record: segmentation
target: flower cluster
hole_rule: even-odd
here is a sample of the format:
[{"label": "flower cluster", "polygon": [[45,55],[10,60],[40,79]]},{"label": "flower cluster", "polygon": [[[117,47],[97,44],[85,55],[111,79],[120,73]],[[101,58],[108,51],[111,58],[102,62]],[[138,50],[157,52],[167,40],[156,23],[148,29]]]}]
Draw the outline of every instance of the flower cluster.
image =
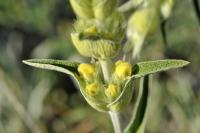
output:
[{"label": "flower cluster", "polygon": [[[79,78],[81,81],[82,93],[86,99],[89,104],[96,109],[100,111],[107,111],[111,110],[114,111],[118,111],[122,109],[122,104],[120,104],[113,109],[112,107],[120,102],[124,103],[119,97],[120,97],[124,89],[126,82],[131,75],[132,70],[132,66],[128,62],[120,61],[114,64],[111,60],[113,58],[119,53],[121,46],[121,42],[124,36],[125,30],[124,15],[117,10],[117,0],[70,0],[73,9],[77,17],[77,19],[74,25],[74,31],[71,35],[72,41],[74,45],[77,50],[81,55],[86,57],[95,58],[95,62],[91,64],[83,63],[78,66]],[[117,99],[120,99],[118,102]]]},{"label": "flower cluster", "polygon": [[116,56],[120,49],[120,44],[123,38],[125,31],[124,16],[116,9],[117,1],[115,0],[72,0],[70,1],[75,13],[76,13],[77,19],[74,25],[74,31],[71,35],[73,43],[77,50],[80,54],[87,57],[91,57],[99,59],[105,59],[112,58]]},{"label": "flower cluster", "polygon": [[78,66],[78,71],[83,82],[83,94],[84,92],[87,97],[85,98],[89,101],[88,103],[92,105],[95,109],[102,111],[109,111],[107,110],[118,111],[120,110],[124,107],[111,108],[113,107],[108,107],[108,105],[116,100],[121,94],[123,92],[124,86],[126,82],[130,77],[132,73],[132,67],[128,62],[122,61],[120,60],[113,65],[113,70],[109,79],[109,81],[105,81],[103,77],[103,73],[100,65],[98,61],[94,64],[89,64],[83,63]]}]

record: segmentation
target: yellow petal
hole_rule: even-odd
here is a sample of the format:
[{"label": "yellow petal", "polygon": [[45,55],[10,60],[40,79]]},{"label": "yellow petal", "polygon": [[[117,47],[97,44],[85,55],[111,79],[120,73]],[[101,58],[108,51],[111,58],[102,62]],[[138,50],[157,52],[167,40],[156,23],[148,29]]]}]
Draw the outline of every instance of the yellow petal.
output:
[{"label": "yellow petal", "polygon": [[124,79],[128,77],[129,75],[130,77],[132,72],[132,68],[131,64],[127,63],[129,62],[121,61],[120,61],[116,62],[115,66],[116,64],[115,69],[115,74],[120,78]]},{"label": "yellow petal", "polygon": [[95,68],[92,64],[88,64],[82,63],[84,64],[80,64],[78,68],[78,72],[87,80],[91,79],[91,77],[92,79],[95,73]]},{"label": "yellow petal", "polygon": [[118,93],[117,92],[117,86],[113,84],[109,84],[107,90],[106,88],[105,94],[109,97],[116,97]]},{"label": "yellow petal", "polygon": [[93,83],[86,86],[86,93],[91,96],[92,96],[96,95],[99,90],[99,87],[97,83]]}]

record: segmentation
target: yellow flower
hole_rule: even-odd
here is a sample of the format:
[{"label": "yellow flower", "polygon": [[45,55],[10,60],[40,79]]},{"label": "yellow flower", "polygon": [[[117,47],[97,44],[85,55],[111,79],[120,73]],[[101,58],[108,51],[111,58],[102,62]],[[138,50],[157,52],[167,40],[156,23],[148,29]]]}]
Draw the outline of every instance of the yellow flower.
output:
[{"label": "yellow flower", "polygon": [[96,83],[92,83],[86,86],[86,93],[91,96],[92,96],[96,95],[99,90],[99,85]]},{"label": "yellow flower", "polygon": [[78,72],[87,80],[90,80],[92,77],[93,79],[93,77],[95,73],[95,68],[92,64],[88,64],[82,63],[84,64],[80,64],[78,68]]},{"label": "yellow flower", "polygon": [[117,86],[113,84],[109,84],[107,89],[105,90],[105,94],[109,97],[116,97],[117,95]]},{"label": "yellow flower", "polygon": [[132,72],[132,68],[131,64],[127,63],[129,62],[121,61],[122,60],[118,61],[115,63],[115,74],[120,78],[124,79],[128,77],[129,75],[130,77]]},{"label": "yellow flower", "polygon": [[140,9],[135,12],[130,18],[128,24],[128,35],[130,38],[135,34],[139,34],[140,36],[143,35],[151,35],[155,33],[159,26],[160,21],[159,16],[159,15],[158,11],[154,8],[142,8],[144,9]]},{"label": "yellow flower", "polygon": [[170,15],[172,11],[172,9],[174,5],[174,0],[164,0],[161,5],[161,13],[164,19],[167,19]]}]

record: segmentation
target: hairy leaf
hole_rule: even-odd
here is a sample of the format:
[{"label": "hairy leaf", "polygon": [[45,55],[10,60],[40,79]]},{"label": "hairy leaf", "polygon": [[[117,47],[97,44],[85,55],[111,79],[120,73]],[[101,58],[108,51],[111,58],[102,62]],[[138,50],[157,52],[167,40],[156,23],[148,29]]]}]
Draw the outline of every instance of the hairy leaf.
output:
[{"label": "hairy leaf", "polygon": [[80,63],[68,61],[62,60],[45,59],[31,59],[29,60],[23,60],[23,64],[24,63],[31,66],[43,69],[45,69],[57,71],[67,74],[68,74],[74,77],[75,72],[76,73],[78,74],[77,68],[79,64]]},{"label": "hairy leaf", "polygon": [[129,123],[124,132],[127,133],[144,133],[145,123],[146,120],[145,120],[147,109],[148,100],[148,96],[149,92],[148,93],[149,87],[149,76],[147,76],[149,75],[145,76],[143,80],[141,80],[141,83],[139,93],[139,97],[138,95],[136,106],[133,111],[133,115]]},{"label": "hairy leaf", "polygon": [[137,78],[142,77],[146,75],[158,72],[165,71],[171,69],[182,67],[188,65],[189,63],[188,61],[180,60],[170,59],[172,60],[164,60],[150,61],[138,63],[133,66],[133,73],[132,77]]}]

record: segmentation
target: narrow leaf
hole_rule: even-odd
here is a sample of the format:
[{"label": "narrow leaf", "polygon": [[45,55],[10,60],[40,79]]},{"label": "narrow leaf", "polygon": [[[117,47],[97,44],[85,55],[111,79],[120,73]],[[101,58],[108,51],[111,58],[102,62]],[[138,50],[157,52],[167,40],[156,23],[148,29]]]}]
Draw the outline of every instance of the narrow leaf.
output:
[{"label": "narrow leaf", "polygon": [[192,0],[194,9],[195,12],[199,23],[200,25],[200,13],[199,0]]},{"label": "narrow leaf", "polygon": [[138,63],[133,66],[133,73],[132,77],[137,78],[142,77],[146,75],[158,72],[165,71],[171,69],[182,67],[188,65],[189,63],[188,61],[180,60],[170,59],[172,60],[164,60],[150,61]]},{"label": "narrow leaf", "polygon": [[133,115],[131,119],[129,124],[128,125],[125,130],[125,133],[143,133],[144,131],[146,118],[145,118],[146,116],[148,100],[149,88],[149,77],[148,75],[146,76],[141,81],[139,92],[138,98],[136,104],[136,106],[133,111]]},{"label": "narrow leaf", "polygon": [[74,76],[75,73],[79,73],[77,72],[77,68],[79,64],[80,63],[74,62],[73,62],[62,60],[45,59],[31,59],[29,60],[23,60],[22,62],[28,65],[39,68],[44,69],[52,70],[57,71]]}]

